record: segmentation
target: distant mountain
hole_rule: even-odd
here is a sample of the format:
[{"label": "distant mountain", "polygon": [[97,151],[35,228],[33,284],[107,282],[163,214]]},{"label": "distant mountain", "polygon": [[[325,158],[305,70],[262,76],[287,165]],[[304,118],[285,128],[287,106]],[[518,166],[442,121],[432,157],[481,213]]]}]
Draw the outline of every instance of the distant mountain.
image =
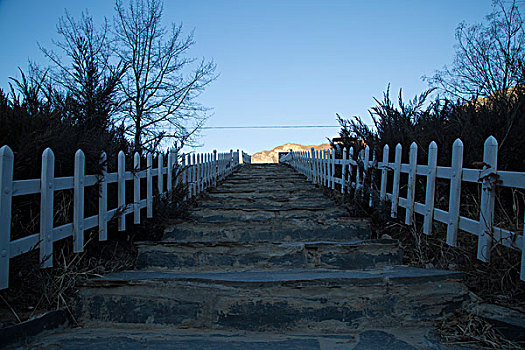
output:
[{"label": "distant mountain", "polygon": [[291,149],[294,151],[310,151],[312,147],[316,150],[321,150],[330,149],[330,144],[328,143],[323,144],[319,145],[303,145],[292,143],[288,143],[283,145],[275,147],[271,150],[267,150],[256,153],[252,155],[251,160],[252,163],[278,163],[278,156],[280,152],[287,152]]}]

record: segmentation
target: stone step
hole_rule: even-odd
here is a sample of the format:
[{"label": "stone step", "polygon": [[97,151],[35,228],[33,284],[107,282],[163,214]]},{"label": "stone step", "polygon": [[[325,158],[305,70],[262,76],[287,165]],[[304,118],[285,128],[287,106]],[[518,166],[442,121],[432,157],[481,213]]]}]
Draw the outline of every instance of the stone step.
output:
[{"label": "stone step", "polygon": [[204,203],[204,201],[221,200],[241,200],[258,201],[260,200],[282,202],[293,201],[303,201],[314,202],[327,200],[327,197],[318,191],[312,191],[301,191],[297,192],[287,191],[283,193],[281,192],[272,192],[263,193],[255,192],[233,192],[229,193],[223,192],[212,192],[204,194],[201,198]]},{"label": "stone step", "polygon": [[239,184],[249,183],[253,183],[253,181],[262,182],[274,183],[283,182],[287,183],[291,182],[294,183],[303,182],[303,183],[307,181],[307,177],[300,175],[285,174],[269,175],[244,174],[237,174],[229,177],[222,182],[228,184],[234,184],[241,183]]},{"label": "stone step", "polygon": [[322,210],[334,206],[333,201],[327,198],[320,198],[316,200],[299,200],[282,198],[278,199],[274,198],[265,198],[263,197],[259,199],[247,198],[240,198],[236,199],[228,198],[221,199],[208,197],[209,198],[201,198],[197,207],[201,209],[244,210],[258,210],[277,211],[297,209],[306,210]]},{"label": "stone step", "polygon": [[321,241],[315,242],[275,243],[202,242],[186,243],[175,243],[165,242],[161,243],[145,242],[138,244],[138,255],[135,268],[142,269],[166,269],[180,271],[237,271],[256,270],[311,269],[315,268],[328,269],[368,269],[381,267],[389,265],[400,265],[402,261],[402,253],[397,240],[370,240],[366,241],[336,242]]},{"label": "stone step", "polygon": [[260,193],[277,192],[288,192],[292,193],[297,192],[310,191],[319,193],[315,186],[309,183],[305,182],[294,184],[289,184],[280,182],[273,184],[265,184],[264,186],[260,186],[256,183],[252,182],[253,183],[239,184],[231,184],[225,183],[221,184],[216,188],[209,191],[212,193],[237,192],[256,192]]},{"label": "stone step", "polygon": [[421,326],[441,319],[455,310],[468,296],[468,290],[457,280],[462,276],[456,272],[398,266],[391,268],[355,271],[327,270],[314,270],[187,273],[148,271],[131,271],[112,274],[91,280],[80,290],[78,303],[75,307],[77,319],[85,325],[96,323],[170,325],[180,328],[223,329],[255,331],[288,331],[347,332],[370,327],[376,328],[392,326]]},{"label": "stone step", "polygon": [[434,329],[417,327],[411,328],[394,328],[367,330],[350,334],[330,334],[313,332],[296,334],[292,333],[278,334],[274,332],[263,332],[229,331],[194,329],[178,329],[174,327],[164,326],[145,327],[140,325],[122,327],[106,325],[100,327],[94,326],[70,328],[66,333],[62,328],[54,332],[48,331],[33,339],[28,339],[22,344],[12,347],[13,350],[22,348],[27,349],[47,349],[80,350],[94,349],[109,350],[115,349],[196,350],[324,350],[347,349],[351,345],[351,349],[370,350],[376,349],[387,350],[412,350],[423,349],[458,350],[457,347],[441,345]]},{"label": "stone step", "polygon": [[275,219],[251,221],[210,222],[206,223],[188,221],[166,228],[163,237],[164,241],[189,242],[277,242],[334,241],[348,241],[369,239],[371,234],[369,221],[365,219],[356,219],[344,217],[329,219],[315,219],[311,218],[295,219]]},{"label": "stone step", "polygon": [[349,215],[345,209],[336,207],[318,207],[313,206],[303,209],[295,208],[291,207],[282,209],[268,209],[268,210],[252,208],[241,209],[231,208],[199,208],[191,210],[190,216],[194,221],[210,223],[223,223],[241,221],[265,221],[271,219],[313,219],[322,220],[345,217]]}]

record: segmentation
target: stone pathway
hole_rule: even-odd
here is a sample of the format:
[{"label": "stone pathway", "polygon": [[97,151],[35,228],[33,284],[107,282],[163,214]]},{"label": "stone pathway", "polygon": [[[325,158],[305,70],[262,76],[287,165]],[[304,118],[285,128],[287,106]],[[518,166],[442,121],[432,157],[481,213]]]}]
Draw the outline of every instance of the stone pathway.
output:
[{"label": "stone pathway", "polygon": [[91,280],[81,291],[75,314],[83,327],[44,334],[30,341],[27,347],[42,348],[58,347],[69,349],[138,349],[143,348],[168,349],[448,349],[437,342],[431,326],[459,306],[468,296],[467,290],[459,281],[460,275],[454,272],[401,266],[402,252],[395,240],[370,240],[370,224],[366,219],[352,218],[293,169],[279,165],[245,165],[215,189],[203,195],[188,221],[167,229],[162,241],[140,243],[136,270],[112,274]]}]

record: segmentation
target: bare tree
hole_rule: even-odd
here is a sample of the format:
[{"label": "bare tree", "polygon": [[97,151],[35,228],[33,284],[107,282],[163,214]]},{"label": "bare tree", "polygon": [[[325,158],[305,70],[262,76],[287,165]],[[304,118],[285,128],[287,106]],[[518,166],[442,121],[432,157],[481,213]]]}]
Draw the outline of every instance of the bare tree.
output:
[{"label": "bare tree", "polygon": [[100,29],[95,28],[92,17],[87,13],[82,13],[81,18],[77,21],[66,12],[65,16],[61,17],[58,22],[57,29],[60,39],[53,42],[58,52],[40,46],[41,50],[53,64],[49,70],[50,82],[54,87],[47,91],[55,91],[55,96],[48,96],[55,103],[62,106],[64,115],[77,123],[82,124],[90,129],[106,129],[110,124],[112,115],[118,110],[117,92],[119,82],[125,70],[124,64],[110,65],[111,55],[108,40],[108,25],[106,20]]},{"label": "bare tree", "polygon": [[522,18],[515,0],[507,7],[503,0],[494,0],[492,13],[487,16],[485,24],[468,25],[461,22],[456,31],[456,37],[457,41],[455,57],[452,66],[446,66],[431,77],[423,77],[433,86],[439,87],[450,97],[468,100],[481,96],[493,96],[499,94],[506,94],[508,89],[519,84],[523,83],[525,70],[525,35]]},{"label": "bare tree", "polygon": [[125,95],[123,117],[126,122],[126,133],[134,139],[134,147],[138,151],[144,148],[151,150],[167,137],[174,137],[181,141],[187,141],[203,124],[206,110],[194,100],[214,78],[215,64],[211,61],[202,60],[198,62],[186,56],[188,51],[194,43],[193,32],[184,37],[181,25],[172,24],[170,30],[162,25],[163,6],[159,0],[131,0],[125,7],[121,0],[116,0],[116,7],[115,29],[118,42],[117,52],[129,68],[122,81],[122,90]]}]

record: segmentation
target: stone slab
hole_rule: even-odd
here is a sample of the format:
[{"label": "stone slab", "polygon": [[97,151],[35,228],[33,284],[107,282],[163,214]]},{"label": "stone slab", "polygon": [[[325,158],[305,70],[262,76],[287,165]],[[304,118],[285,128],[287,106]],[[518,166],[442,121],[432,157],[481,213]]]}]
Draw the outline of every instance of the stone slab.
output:
[{"label": "stone slab", "polygon": [[172,243],[169,242],[142,244],[138,245],[137,269],[165,269],[181,271],[226,270],[244,271],[249,270],[272,270],[318,268],[323,269],[368,269],[391,265],[400,265],[402,261],[402,252],[397,241],[393,240],[370,240],[368,241],[338,242],[309,242],[275,243],[261,242],[257,243],[219,242]]},{"label": "stone slab", "polygon": [[353,219],[348,217],[324,218],[289,218],[285,219],[275,217],[263,220],[227,221],[219,216],[216,220],[210,219],[211,222],[191,221],[185,222],[166,228],[163,237],[163,241],[192,242],[260,242],[264,241],[271,242],[299,242],[324,240],[331,241],[339,241],[360,240],[369,238],[371,233],[369,220]]},{"label": "stone slab", "polygon": [[438,350],[462,350],[458,348],[441,345],[432,330],[428,328],[408,329],[403,328],[370,330],[353,334],[288,334],[243,332],[239,333],[224,333],[196,330],[180,330],[169,328],[122,328],[108,327],[102,328],[86,327],[50,332],[31,338],[27,339],[25,343],[8,348],[15,349],[22,345],[27,349],[55,349],[76,350],[95,349],[110,350],[125,349],[136,350],[140,349],[221,350],[339,350],[345,349],[353,350],[413,350],[417,349]]}]

